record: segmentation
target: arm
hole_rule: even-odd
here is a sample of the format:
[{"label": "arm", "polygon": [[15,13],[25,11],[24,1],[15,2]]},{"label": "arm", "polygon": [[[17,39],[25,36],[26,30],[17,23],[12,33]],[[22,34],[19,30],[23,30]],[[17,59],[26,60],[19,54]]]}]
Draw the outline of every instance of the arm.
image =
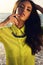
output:
[{"label": "arm", "polygon": [[36,4],[35,5],[35,6],[37,9],[38,10],[43,14],[43,8],[40,6]]},{"label": "arm", "polygon": [[9,16],[8,18],[4,20],[4,21],[0,23],[0,27],[5,26],[9,23]]}]

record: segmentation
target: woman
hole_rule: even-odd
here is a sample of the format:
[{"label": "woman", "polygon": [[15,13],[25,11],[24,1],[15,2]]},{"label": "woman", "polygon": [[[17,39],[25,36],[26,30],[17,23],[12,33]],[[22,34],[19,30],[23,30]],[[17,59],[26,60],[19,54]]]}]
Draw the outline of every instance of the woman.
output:
[{"label": "woman", "polygon": [[[3,24],[1,25],[0,23],[0,28],[2,25],[3,27],[1,28],[0,29],[0,41],[3,42],[6,52],[6,65],[35,65],[35,52],[36,54],[39,50],[40,52],[41,47],[40,46],[42,45],[39,39],[39,35],[41,35],[41,30],[40,19],[36,10],[35,5],[32,1],[28,0],[19,0],[21,1],[17,1],[17,5],[15,9],[13,10],[13,14],[6,19],[5,22],[7,24]],[[8,24],[10,22],[12,22],[13,23],[11,27],[5,27],[4,26]],[[14,14],[16,13],[16,9],[18,8],[18,14]]]}]

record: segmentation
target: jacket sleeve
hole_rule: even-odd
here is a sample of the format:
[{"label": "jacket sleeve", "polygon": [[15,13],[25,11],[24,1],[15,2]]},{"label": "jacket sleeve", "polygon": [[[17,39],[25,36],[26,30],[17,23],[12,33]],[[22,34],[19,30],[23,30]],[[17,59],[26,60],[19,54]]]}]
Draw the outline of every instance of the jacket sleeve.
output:
[{"label": "jacket sleeve", "polygon": [[3,28],[0,28],[0,43],[2,39],[2,36]]},{"label": "jacket sleeve", "polygon": [[5,37],[9,36],[7,35],[11,33],[11,31],[9,27],[3,27],[1,28],[0,29],[0,42],[3,42],[4,39],[7,39]]}]

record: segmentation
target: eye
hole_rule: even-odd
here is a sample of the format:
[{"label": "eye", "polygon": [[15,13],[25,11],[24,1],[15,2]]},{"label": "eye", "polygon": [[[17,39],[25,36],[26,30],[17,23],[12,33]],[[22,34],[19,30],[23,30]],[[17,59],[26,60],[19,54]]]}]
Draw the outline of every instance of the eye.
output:
[{"label": "eye", "polygon": [[21,5],[17,7],[24,9],[24,6],[23,5]]},{"label": "eye", "polygon": [[27,11],[32,11],[29,9],[27,9]]}]

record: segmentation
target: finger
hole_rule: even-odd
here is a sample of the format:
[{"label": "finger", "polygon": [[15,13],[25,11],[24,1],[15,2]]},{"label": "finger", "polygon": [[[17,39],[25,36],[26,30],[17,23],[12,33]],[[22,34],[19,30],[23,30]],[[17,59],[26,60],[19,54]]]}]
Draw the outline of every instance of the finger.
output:
[{"label": "finger", "polygon": [[15,16],[21,16],[18,14],[14,14],[10,15],[14,17]]},{"label": "finger", "polygon": [[14,19],[14,24],[17,24],[18,26],[18,21],[15,17]]}]

